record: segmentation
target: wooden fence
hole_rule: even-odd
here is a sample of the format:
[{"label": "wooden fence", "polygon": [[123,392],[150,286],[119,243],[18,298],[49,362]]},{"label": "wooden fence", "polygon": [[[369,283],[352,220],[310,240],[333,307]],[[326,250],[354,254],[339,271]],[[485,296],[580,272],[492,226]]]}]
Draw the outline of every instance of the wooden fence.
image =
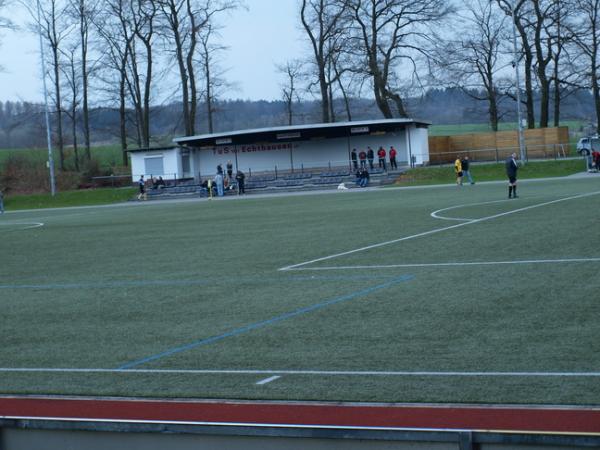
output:
[{"label": "wooden fence", "polygon": [[[429,136],[429,154],[430,164],[440,164],[453,162],[457,156],[463,157],[467,154],[472,161],[497,161],[505,159],[512,152],[519,153],[519,146],[518,131],[506,131],[444,136]],[[557,128],[524,129],[525,145],[528,159],[556,157],[568,150],[569,138],[568,127],[555,127]]]}]

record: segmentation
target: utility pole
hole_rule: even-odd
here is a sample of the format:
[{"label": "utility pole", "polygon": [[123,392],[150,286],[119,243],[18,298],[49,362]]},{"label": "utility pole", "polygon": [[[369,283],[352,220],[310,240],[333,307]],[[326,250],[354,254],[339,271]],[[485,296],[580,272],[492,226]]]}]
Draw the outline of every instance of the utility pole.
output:
[{"label": "utility pole", "polygon": [[46,131],[47,136],[48,158],[48,165],[50,176],[51,195],[54,197],[56,193],[56,187],[55,178],[53,157],[52,153],[51,132],[48,105],[48,97],[46,79],[46,75],[45,54],[42,37],[41,20],[41,10],[40,1],[37,0],[37,15],[38,29],[41,57],[41,64],[45,110]]},{"label": "utility pole", "polygon": [[517,45],[517,32],[516,27],[515,4],[516,0],[513,0],[511,4],[512,31],[513,33],[513,67],[515,68],[516,86],[517,117],[518,123],[518,134],[520,157],[522,164],[525,164],[526,158],[526,152],[524,134],[521,109],[520,86],[521,86],[519,69]]}]

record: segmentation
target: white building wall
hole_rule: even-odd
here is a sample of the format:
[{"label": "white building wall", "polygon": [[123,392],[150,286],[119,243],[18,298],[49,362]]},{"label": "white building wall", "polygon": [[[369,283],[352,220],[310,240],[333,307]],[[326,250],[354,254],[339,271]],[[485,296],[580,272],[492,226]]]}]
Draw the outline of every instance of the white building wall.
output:
[{"label": "white building wall", "polygon": [[[232,161],[235,170],[240,169],[245,172],[258,172],[279,170],[286,171],[293,167],[295,170],[315,168],[342,167],[349,167],[351,149],[356,148],[358,152],[366,150],[369,145],[376,153],[379,146],[383,146],[387,154],[391,146],[395,147],[398,153],[397,161],[407,164],[409,160],[409,150],[405,131],[402,130],[379,135],[359,135],[348,138],[328,139],[309,141],[300,141],[289,143],[268,143],[251,145],[225,146],[197,149],[193,158],[195,162],[195,177],[200,173],[202,177],[215,175],[217,165],[221,164],[224,170],[228,160]],[[420,138],[412,137],[412,146],[421,146]]]},{"label": "white building wall", "polygon": [[[261,172],[278,170],[282,171],[318,168],[326,169],[330,166],[333,168],[350,167],[350,152],[354,147],[359,152],[370,146],[376,154],[379,147],[383,146],[387,154],[386,158],[389,162],[389,149],[393,145],[398,153],[397,160],[400,165],[409,164],[411,154],[415,157],[415,164],[425,164],[429,161],[428,134],[427,128],[419,128],[410,124],[406,129],[380,134],[355,135],[348,138],[326,139],[279,143],[266,143],[235,146],[231,145],[194,149],[190,149],[190,170],[193,177],[212,177],[216,172],[216,166],[220,163],[225,171],[227,161],[232,160],[234,171],[239,168],[245,172]],[[142,173],[146,176],[161,176],[166,179],[183,178],[180,148],[162,150],[131,153],[132,180],[137,180]],[[146,173],[145,158],[163,157],[163,174],[153,173]]]},{"label": "white building wall", "polygon": [[[142,174],[147,178],[151,176],[156,177],[161,176],[165,179],[170,179],[179,178],[181,173],[181,163],[178,148],[156,151],[138,152],[131,152],[130,156],[132,179],[133,181],[137,181]],[[163,173],[146,173],[146,158],[162,158],[163,164]]]},{"label": "white building wall", "polygon": [[428,131],[426,128],[419,128],[412,126],[410,130],[410,142],[412,153],[415,158],[415,164],[419,165],[428,164],[429,162]]}]

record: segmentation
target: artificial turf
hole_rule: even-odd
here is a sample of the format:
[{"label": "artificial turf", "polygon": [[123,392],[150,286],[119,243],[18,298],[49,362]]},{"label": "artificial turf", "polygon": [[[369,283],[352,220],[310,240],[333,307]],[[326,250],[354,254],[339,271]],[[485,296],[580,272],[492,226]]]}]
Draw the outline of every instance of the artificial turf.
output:
[{"label": "artificial turf", "polygon": [[[18,212],[1,215],[0,307],[3,312],[0,355],[0,393],[25,393],[303,400],[600,404],[599,373],[600,359],[598,285],[597,214],[600,204],[598,178],[583,179],[521,183],[519,199],[507,201],[505,184],[334,192],[326,194],[140,203],[106,207]],[[264,385],[256,382],[278,372],[282,377]]]}]

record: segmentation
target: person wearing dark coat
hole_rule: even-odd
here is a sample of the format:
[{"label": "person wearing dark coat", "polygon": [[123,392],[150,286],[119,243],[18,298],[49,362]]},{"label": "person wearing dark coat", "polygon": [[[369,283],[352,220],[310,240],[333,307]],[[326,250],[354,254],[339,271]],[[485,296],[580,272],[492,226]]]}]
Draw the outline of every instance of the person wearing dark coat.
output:
[{"label": "person wearing dark coat", "polygon": [[356,149],[353,149],[351,153],[351,159],[354,171],[358,170],[358,164],[357,153]]},{"label": "person wearing dark coat", "polygon": [[240,170],[238,170],[235,177],[237,182],[238,190],[238,195],[241,195],[245,193],[245,174]]},{"label": "person wearing dark coat", "polygon": [[506,171],[509,182],[508,198],[518,198],[517,193],[517,176],[518,166],[516,160],[516,153],[512,153],[510,157],[506,161]]},{"label": "person wearing dark coat", "polygon": [[462,170],[463,174],[463,178],[469,179],[468,180],[471,185],[475,184],[475,183],[470,173],[470,161],[468,156],[464,156],[464,157],[461,161]]},{"label": "person wearing dark coat", "polygon": [[367,158],[369,163],[369,167],[372,171],[374,167],[373,163],[374,159],[374,152],[372,148],[370,147],[368,147],[367,154]]}]

